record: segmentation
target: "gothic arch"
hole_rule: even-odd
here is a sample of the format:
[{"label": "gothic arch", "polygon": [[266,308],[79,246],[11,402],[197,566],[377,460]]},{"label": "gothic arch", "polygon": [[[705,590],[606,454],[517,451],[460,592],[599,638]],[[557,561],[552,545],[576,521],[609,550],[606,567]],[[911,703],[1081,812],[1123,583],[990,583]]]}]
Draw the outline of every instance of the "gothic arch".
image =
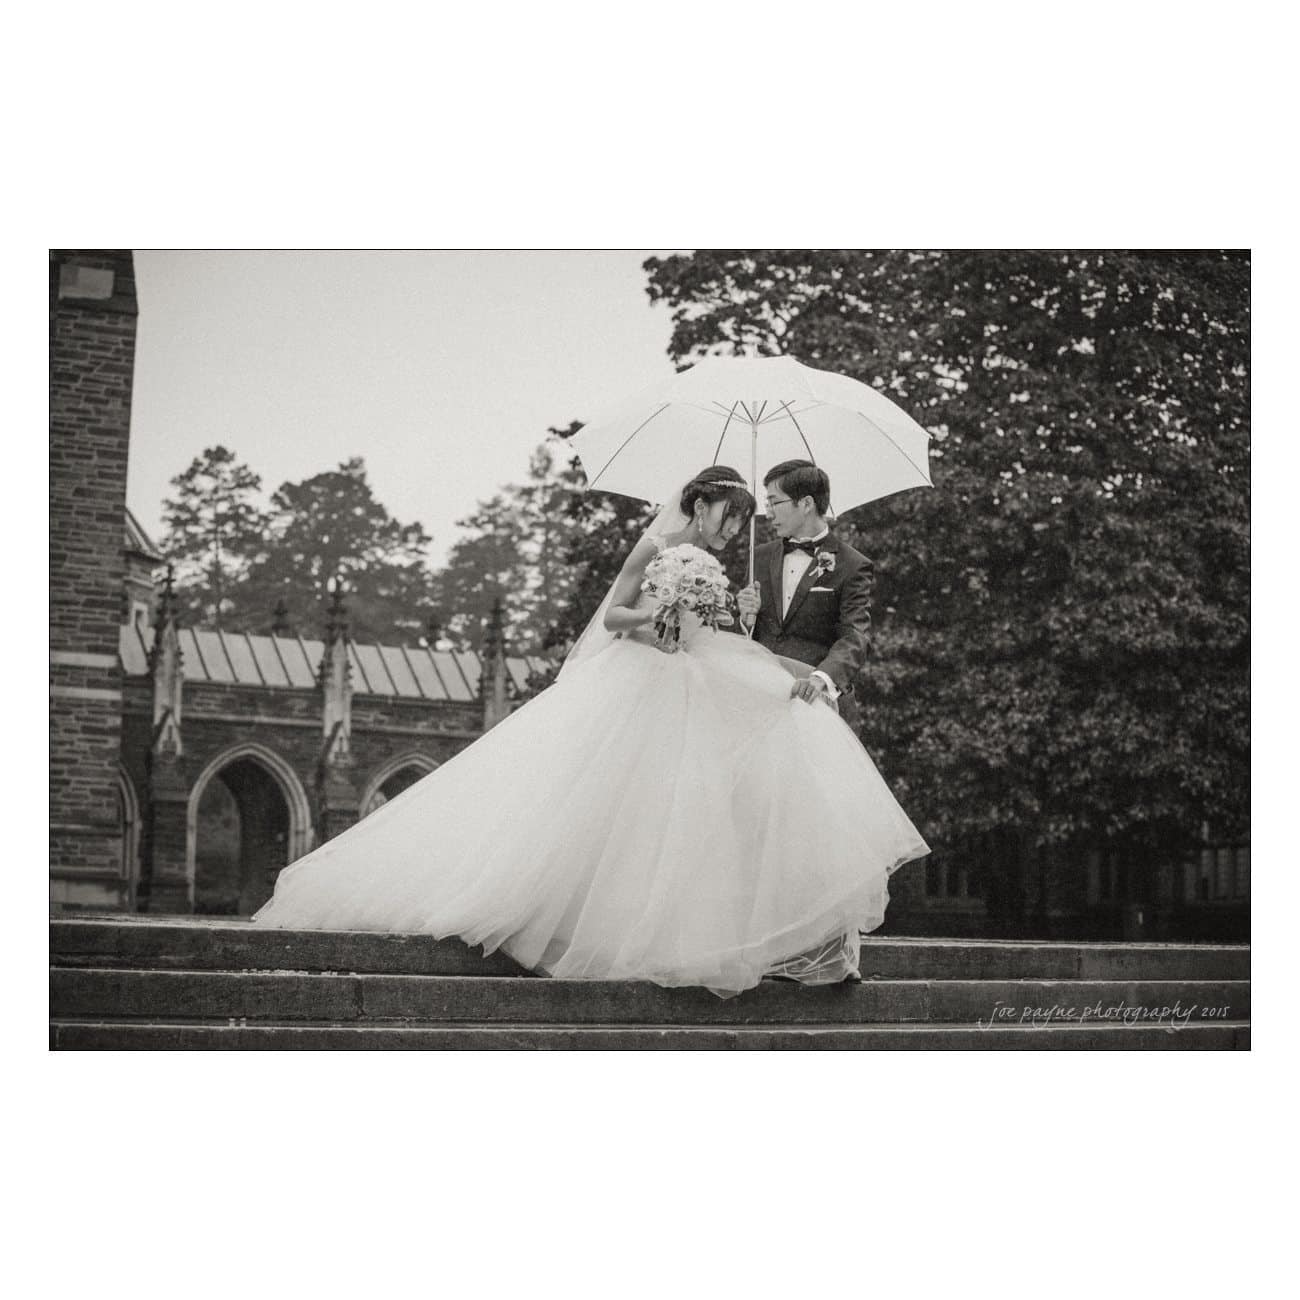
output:
[{"label": "gothic arch", "polygon": [[226,766],[241,759],[250,759],[264,768],[276,783],[285,801],[289,814],[288,862],[293,862],[311,849],[313,838],[311,808],[307,794],[296,772],[286,760],[265,746],[255,742],[247,742],[234,745],[222,751],[207,763],[192,786],[187,805],[186,840],[186,870],[190,907],[194,905],[196,877],[196,855],[199,805],[208,783]]},{"label": "gothic arch", "polygon": [[131,780],[123,765],[119,763],[116,776],[117,789],[121,801],[122,819],[122,835],[123,885],[127,910],[134,911],[139,877],[139,848],[142,823],[140,805]]},{"label": "gothic arch", "polygon": [[409,768],[415,768],[427,775],[440,765],[425,754],[415,751],[410,751],[387,762],[374,773],[364,790],[359,804],[360,814],[363,817],[373,810],[374,801],[384,783],[400,772]]}]

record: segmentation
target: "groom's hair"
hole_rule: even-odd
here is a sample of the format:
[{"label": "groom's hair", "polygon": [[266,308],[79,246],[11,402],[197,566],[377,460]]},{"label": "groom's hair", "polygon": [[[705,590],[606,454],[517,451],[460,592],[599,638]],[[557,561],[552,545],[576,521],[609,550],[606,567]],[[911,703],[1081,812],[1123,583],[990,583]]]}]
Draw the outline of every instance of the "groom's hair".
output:
[{"label": "groom's hair", "polygon": [[680,502],[682,512],[689,518],[693,515],[696,500],[705,500],[709,505],[725,499],[728,503],[722,521],[732,517],[738,518],[742,527],[747,524],[756,507],[755,499],[744,485],[744,480],[738,471],[726,466],[711,466],[695,476],[683,491]]},{"label": "groom's hair", "polygon": [[775,481],[790,499],[797,501],[806,496],[812,496],[817,513],[823,516],[827,514],[830,504],[830,480],[826,472],[810,461],[797,459],[783,462],[771,468],[764,477],[764,488]]}]

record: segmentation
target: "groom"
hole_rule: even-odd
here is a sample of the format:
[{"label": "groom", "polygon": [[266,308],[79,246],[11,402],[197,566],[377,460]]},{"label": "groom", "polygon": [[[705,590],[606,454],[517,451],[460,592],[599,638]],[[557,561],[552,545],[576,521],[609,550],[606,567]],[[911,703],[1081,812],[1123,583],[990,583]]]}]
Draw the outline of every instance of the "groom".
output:
[{"label": "groom", "polygon": [[869,559],[831,534],[826,518],[829,509],[830,483],[827,473],[807,460],[790,460],[774,466],[764,478],[768,515],[778,538],[756,549],[754,561],[755,584],[742,590],[736,599],[744,628],[754,627],[753,638],[775,653],[813,666],[811,676],[796,683],[792,694],[810,703],[825,701],[836,705],[847,722],[857,722],[852,680],[863,665],[868,645],[873,569]]},{"label": "groom", "polygon": [[[755,584],[742,590],[737,598],[742,625],[754,628],[753,638],[778,654],[813,666],[809,677],[796,682],[791,694],[809,703],[830,702],[851,726],[858,720],[852,681],[864,661],[868,645],[873,568],[867,557],[835,538],[827,525],[831,484],[825,471],[806,460],[790,460],[774,466],[764,477],[768,516],[778,537],[755,550]],[[859,934],[852,930],[815,949],[788,959],[766,973],[772,977],[813,984],[859,981]]]}]

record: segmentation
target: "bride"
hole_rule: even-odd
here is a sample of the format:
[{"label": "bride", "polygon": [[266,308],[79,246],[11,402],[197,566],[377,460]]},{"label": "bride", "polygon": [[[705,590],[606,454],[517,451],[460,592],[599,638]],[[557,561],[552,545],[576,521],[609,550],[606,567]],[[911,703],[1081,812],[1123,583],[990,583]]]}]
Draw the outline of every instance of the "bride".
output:
[{"label": "bride", "polygon": [[[700,985],[726,997],[758,984],[764,973],[884,920],[890,873],[929,851],[851,730],[830,707],[791,699],[792,678],[811,671],[738,635],[720,633],[685,613],[676,654],[663,652],[653,630],[656,610],[641,589],[647,567],[660,552],[679,545],[720,552],[748,522],[756,503],[735,470],[714,466],[693,478],[639,540],[602,605],[551,686],[459,754],[339,836],[284,869],[254,924],[284,928],[381,930],[455,936],[558,979],[647,980],[664,986]],[[805,982],[819,982],[816,965],[800,968]]]}]

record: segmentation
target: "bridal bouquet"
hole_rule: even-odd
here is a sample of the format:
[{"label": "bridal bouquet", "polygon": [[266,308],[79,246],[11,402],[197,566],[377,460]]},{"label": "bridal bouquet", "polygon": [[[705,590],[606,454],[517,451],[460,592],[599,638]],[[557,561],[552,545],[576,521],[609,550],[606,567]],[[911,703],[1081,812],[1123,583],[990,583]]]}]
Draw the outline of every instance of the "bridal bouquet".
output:
[{"label": "bridal bouquet", "polygon": [[728,582],[717,559],[693,545],[683,544],[663,550],[647,566],[641,589],[655,600],[654,623],[658,647],[671,654],[679,648],[682,614],[688,612],[697,616],[702,625],[716,629],[721,624],[732,623]]}]

